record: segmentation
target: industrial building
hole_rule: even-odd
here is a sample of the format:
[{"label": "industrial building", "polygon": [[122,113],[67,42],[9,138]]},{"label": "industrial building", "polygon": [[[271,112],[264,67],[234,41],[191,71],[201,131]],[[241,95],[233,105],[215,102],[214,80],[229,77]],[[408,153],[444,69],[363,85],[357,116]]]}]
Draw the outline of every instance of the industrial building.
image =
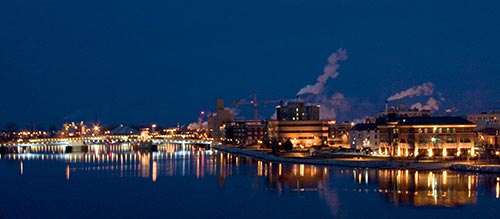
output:
[{"label": "industrial building", "polygon": [[222,99],[217,99],[216,106],[216,111],[208,115],[208,125],[209,133],[213,139],[214,143],[220,143],[222,138],[224,138],[224,133],[223,131],[225,127],[225,124],[234,121],[234,115],[227,109],[225,109],[224,104],[224,100]]}]

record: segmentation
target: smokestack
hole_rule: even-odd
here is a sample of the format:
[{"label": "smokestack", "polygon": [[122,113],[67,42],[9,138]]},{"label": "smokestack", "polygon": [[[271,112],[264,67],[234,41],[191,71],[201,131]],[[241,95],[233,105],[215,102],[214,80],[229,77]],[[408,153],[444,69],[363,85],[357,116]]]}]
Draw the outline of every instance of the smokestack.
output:
[{"label": "smokestack", "polygon": [[386,99],[385,104],[385,111],[388,116],[388,102]]}]

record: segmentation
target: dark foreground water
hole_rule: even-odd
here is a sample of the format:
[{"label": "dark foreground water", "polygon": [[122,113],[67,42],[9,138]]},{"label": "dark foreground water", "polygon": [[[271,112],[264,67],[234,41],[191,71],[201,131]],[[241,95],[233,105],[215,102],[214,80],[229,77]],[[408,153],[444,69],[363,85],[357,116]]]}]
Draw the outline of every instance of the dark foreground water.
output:
[{"label": "dark foreground water", "polygon": [[126,145],[95,145],[89,154],[60,154],[57,149],[47,148],[37,153],[3,156],[0,160],[0,218],[185,218],[382,218],[499,218],[500,193],[499,176],[445,171],[426,171],[359,169],[292,164],[269,163],[219,152],[198,150],[189,145],[162,145],[157,152],[135,152]]}]

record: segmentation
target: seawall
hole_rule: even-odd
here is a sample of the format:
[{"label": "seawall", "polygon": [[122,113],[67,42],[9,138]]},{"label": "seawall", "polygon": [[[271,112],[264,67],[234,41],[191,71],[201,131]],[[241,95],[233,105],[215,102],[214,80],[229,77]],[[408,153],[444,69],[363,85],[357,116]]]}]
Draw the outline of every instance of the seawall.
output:
[{"label": "seawall", "polygon": [[220,151],[227,152],[232,154],[250,157],[270,162],[300,164],[305,164],[329,166],[341,166],[357,168],[369,168],[392,169],[407,169],[430,170],[448,169],[454,162],[419,162],[411,161],[389,160],[382,159],[378,160],[348,159],[332,159],[310,158],[294,158],[280,157],[269,153],[221,145],[217,145],[212,147]]}]

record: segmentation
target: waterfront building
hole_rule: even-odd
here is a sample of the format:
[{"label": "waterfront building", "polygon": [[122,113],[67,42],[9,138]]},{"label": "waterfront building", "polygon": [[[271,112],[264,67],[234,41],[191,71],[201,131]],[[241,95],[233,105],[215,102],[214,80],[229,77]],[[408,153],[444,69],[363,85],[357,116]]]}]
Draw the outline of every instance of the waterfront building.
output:
[{"label": "waterfront building", "polygon": [[347,148],[349,145],[350,131],[354,124],[355,123],[346,122],[339,124],[338,124],[334,121],[328,121],[328,138],[327,136],[328,145],[337,147],[339,146]]},{"label": "waterfront building", "polygon": [[323,145],[327,144],[328,132],[328,126],[327,121],[319,120],[309,120],[289,121],[285,121],[273,120],[268,122],[268,134],[270,139],[275,139],[279,142],[283,142],[289,140],[293,143],[294,147],[309,147],[318,145]]},{"label": "waterfront building", "polygon": [[377,123],[358,123],[350,130],[349,135],[350,148],[355,149],[371,148],[374,151],[378,151],[379,147],[380,139],[379,137],[380,135]]},{"label": "waterfront building", "polygon": [[267,127],[266,122],[262,121],[248,120],[250,121],[236,121],[225,124],[225,142],[231,144],[236,144],[253,145],[262,144],[262,142],[267,136]]},{"label": "waterfront building", "polygon": [[272,120],[268,122],[268,135],[270,139],[274,139],[280,142],[285,142],[286,140],[290,140],[294,147],[309,147],[317,145],[326,145],[328,137],[328,122],[320,120],[319,110],[320,106],[318,105],[307,105],[302,101],[297,99],[297,100],[288,102],[286,105],[281,104],[276,107],[276,120]]},{"label": "waterfront building", "polygon": [[411,118],[399,118],[383,122],[378,125],[380,136],[379,153],[395,156],[426,156],[430,157],[437,156],[441,157],[454,156],[476,156],[476,152],[474,146],[474,129],[476,125],[466,119],[459,117],[413,117]]},{"label": "waterfront building", "polygon": [[225,124],[234,121],[234,114],[233,114],[227,109],[225,109],[224,104],[224,100],[222,99],[217,99],[216,106],[216,111],[208,115],[208,125],[209,133],[213,139],[215,144],[216,143],[220,143],[222,138],[224,137],[224,134]]},{"label": "waterfront building", "polygon": [[[500,147],[500,128],[486,128],[476,132],[478,144],[482,146],[487,150],[492,150],[499,151]],[[498,154],[496,155],[500,155],[500,154]]]}]

